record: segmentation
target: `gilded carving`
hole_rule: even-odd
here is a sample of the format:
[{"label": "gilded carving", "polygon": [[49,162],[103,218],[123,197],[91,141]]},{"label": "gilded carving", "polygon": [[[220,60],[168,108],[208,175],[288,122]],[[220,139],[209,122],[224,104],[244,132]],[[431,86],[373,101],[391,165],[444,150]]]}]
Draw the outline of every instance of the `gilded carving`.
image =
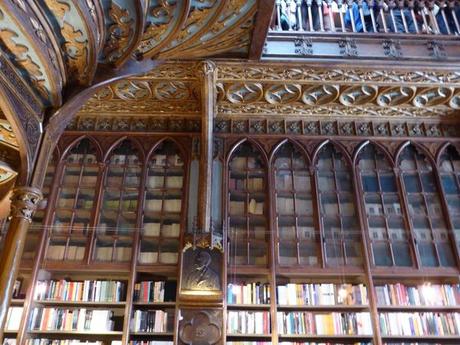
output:
[{"label": "gilded carving", "polygon": [[113,90],[115,94],[122,100],[143,100],[148,98],[152,95],[149,84],[145,81],[133,80],[123,80],[125,81],[118,82],[113,85]]},{"label": "gilded carving", "polygon": [[454,92],[453,88],[445,87],[437,87],[433,88],[429,88],[424,90],[415,96],[413,100],[413,104],[417,107],[428,107],[438,105],[447,102],[450,98]]},{"label": "gilded carving", "polygon": [[175,101],[188,100],[194,97],[194,93],[192,91],[189,86],[191,86],[179,81],[166,81],[164,82],[160,82],[156,84],[153,88],[153,94],[158,100],[169,101]]},{"label": "gilded carving", "polygon": [[311,106],[322,105],[329,103],[331,103],[335,101],[339,95],[339,90],[340,90],[338,85],[320,85],[308,87],[303,91],[302,96],[302,101],[306,104]]},{"label": "gilded carving", "polygon": [[133,30],[134,20],[130,16],[128,10],[120,7],[116,3],[112,2],[109,12],[110,17],[114,22],[108,29],[108,37],[104,49],[105,58],[110,62],[114,62],[121,57],[129,42],[132,37],[134,29]]},{"label": "gilded carving", "polygon": [[235,103],[249,103],[259,101],[263,96],[263,86],[259,83],[236,83],[228,87],[226,94],[228,101]]},{"label": "gilded carving", "polygon": [[68,23],[64,21],[62,29],[62,33],[65,39],[63,46],[65,53],[68,71],[69,75],[72,76],[81,82],[85,81],[87,76],[88,50],[88,40],[84,38],[83,34],[80,30],[76,30],[73,26]]},{"label": "gilded carving", "polygon": [[300,85],[294,84],[280,84],[282,85],[275,84],[266,89],[264,94],[266,101],[272,104],[280,104],[291,103],[296,101],[300,98],[302,94],[302,90]]},{"label": "gilded carving", "polygon": [[363,105],[361,104],[369,103],[373,101],[377,95],[378,89],[376,86],[365,85],[361,86],[352,86],[345,89],[341,94],[339,98],[340,103],[346,106]]},{"label": "gilded carving", "polygon": [[30,187],[19,187],[14,189],[11,198],[11,215],[14,217],[22,218],[28,221],[28,222],[32,222],[32,217],[38,206],[38,204],[42,198],[42,193],[38,189]]},{"label": "gilded carving", "polygon": [[222,337],[222,326],[223,322],[222,315],[222,310],[194,309],[184,309],[180,311],[181,315],[181,320],[179,323],[179,343],[189,345],[200,345],[204,344],[211,345],[218,343]]}]

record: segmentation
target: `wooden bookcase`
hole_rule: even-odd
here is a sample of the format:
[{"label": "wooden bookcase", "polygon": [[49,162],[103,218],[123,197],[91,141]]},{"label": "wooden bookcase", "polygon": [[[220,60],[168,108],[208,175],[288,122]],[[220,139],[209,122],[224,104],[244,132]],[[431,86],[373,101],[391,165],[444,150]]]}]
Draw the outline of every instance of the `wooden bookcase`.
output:
[{"label": "wooden bookcase", "polygon": [[[219,307],[223,310],[222,342],[232,344],[401,344],[405,343],[456,344],[460,336],[447,333],[441,336],[400,334],[396,331],[385,329],[384,322],[392,318],[402,325],[410,318],[433,318],[460,313],[460,300],[442,299],[435,303],[382,302],[382,289],[392,290],[393,298],[415,294],[430,296],[448,294],[443,290],[460,294],[459,266],[460,222],[460,155],[454,146],[456,139],[448,143],[436,138],[436,150],[425,150],[427,139],[408,142],[403,137],[390,144],[382,138],[369,138],[370,142],[359,143],[346,137],[331,142],[330,138],[217,135],[221,143],[213,161],[222,163],[222,192],[222,204],[224,264],[224,299]],[[6,338],[17,337],[25,344],[32,339],[75,339],[127,344],[138,341],[159,341],[180,343],[178,333],[181,306],[178,297],[181,256],[187,225],[189,192],[196,181],[189,181],[193,134],[176,133],[168,135],[100,133],[82,136],[76,132],[69,132],[61,138],[46,178],[47,209],[37,212],[32,241],[39,243],[36,254],[26,253],[20,277],[23,281],[20,299],[14,299],[13,306],[24,306],[24,316],[18,331],[6,333]],[[114,325],[109,329],[70,331],[29,327],[35,308],[109,311]],[[95,281],[121,282],[124,288],[123,297],[115,300],[36,299],[38,281],[70,282]],[[163,298],[159,297],[160,288],[152,288],[150,298],[144,287],[149,284],[165,285]],[[163,320],[162,327],[156,327],[145,318]],[[309,321],[309,331],[292,324]],[[244,329],[237,327],[244,321]]]}]

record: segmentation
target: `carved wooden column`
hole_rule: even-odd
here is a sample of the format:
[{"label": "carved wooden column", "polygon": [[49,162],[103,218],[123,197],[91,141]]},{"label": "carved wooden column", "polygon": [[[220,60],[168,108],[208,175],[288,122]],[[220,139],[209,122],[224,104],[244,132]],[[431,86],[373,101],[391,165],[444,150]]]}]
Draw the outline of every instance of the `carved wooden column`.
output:
[{"label": "carved wooden column", "polygon": [[0,275],[0,339],[3,339],[3,331],[5,324],[10,300],[12,296],[14,284],[18,273],[27,231],[33,215],[42,197],[41,191],[36,188],[30,187],[18,187],[13,190],[13,194],[11,198],[11,219],[6,237],[3,251],[0,254],[0,266],[1,270]]},{"label": "carved wooden column", "polygon": [[201,98],[202,112],[200,150],[201,155],[200,166],[199,203],[198,213],[199,225],[205,232],[209,230],[211,225],[211,189],[212,169],[213,147],[213,122],[215,114],[216,98],[215,82],[217,73],[215,64],[211,61],[202,61],[197,64],[196,72],[201,83]]},{"label": "carved wooden column", "polygon": [[188,233],[185,237],[181,263],[181,275],[179,287],[179,309],[180,317],[177,342],[182,345],[223,344],[223,288],[223,254],[222,239],[215,238],[211,222],[211,200],[213,145],[213,120],[215,115],[216,95],[215,83],[216,77],[216,65],[210,61],[202,61],[197,64],[197,74],[201,83],[202,128],[200,144],[200,173],[198,193],[198,220],[197,225],[192,234]]}]

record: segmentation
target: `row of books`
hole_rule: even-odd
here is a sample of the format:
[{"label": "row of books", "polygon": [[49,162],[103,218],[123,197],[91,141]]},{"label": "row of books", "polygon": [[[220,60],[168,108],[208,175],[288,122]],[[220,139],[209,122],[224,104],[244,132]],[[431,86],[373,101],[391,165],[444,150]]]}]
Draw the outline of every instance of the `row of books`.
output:
[{"label": "row of books", "polygon": [[[356,342],[344,344],[343,343],[329,342],[284,342],[280,342],[277,344],[284,345],[372,345],[371,343],[367,342]],[[401,345],[403,344],[399,344],[397,345]],[[436,344],[432,344],[430,345],[434,345]]]},{"label": "row of books", "polygon": [[253,282],[255,283],[239,284],[228,284],[227,291],[227,304],[270,304],[270,287],[268,283]]},{"label": "row of books", "polygon": [[56,280],[42,280],[37,282],[35,290],[35,294],[34,298],[38,300],[74,301],[75,302],[117,302],[124,301],[126,297],[126,283],[119,281],[92,280],[78,281]]},{"label": "row of books", "polygon": [[173,264],[177,263],[178,259],[178,253],[168,252],[160,252],[160,253],[152,251],[142,250],[139,254],[139,263],[142,264],[153,264],[158,262],[158,261],[163,264]]},{"label": "row of books", "polygon": [[310,305],[314,306],[319,305],[368,305],[367,287],[362,284],[353,285],[351,284],[333,284],[329,283],[319,284],[301,284],[289,283],[289,284],[277,286],[277,303],[280,305]]},{"label": "row of books", "polygon": [[23,311],[23,307],[9,307],[6,320],[5,326],[5,330],[10,331],[17,331],[19,328],[22,316]]},{"label": "row of books", "polygon": [[[71,340],[60,340],[40,339],[28,339],[26,343],[28,345],[104,345],[108,343],[104,341],[95,341]],[[120,345],[123,343],[120,341],[115,341],[115,340],[110,342],[111,345]],[[8,344],[14,345],[17,343],[15,342],[14,343],[10,343]]]},{"label": "row of books", "polygon": [[72,245],[67,246],[67,253],[66,250],[66,245],[50,244],[47,250],[46,255],[47,260],[74,260],[79,261],[83,260],[85,253],[86,248],[85,243],[82,243],[82,246]]},{"label": "row of books", "polygon": [[243,175],[245,177],[241,178],[235,178],[231,177],[229,181],[229,189],[232,190],[246,190],[255,191],[262,190],[264,189],[263,178],[259,177],[252,177],[247,178]]},{"label": "row of books", "polygon": [[162,224],[158,222],[158,223],[153,222],[151,223],[144,223],[144,227],[143,234],[145,236],[155,237],[159,237],[161,232],[161,236],[166,237],[178,237],[180,233],[180,223],[165,224],[165,223]]},{"label": "row of books", "polygon": [[235,157],[230,161],[230,166],[231,170],[237,170],[254,169],[259,168],[261,167],[261,163],[258,158],[259,157]]},{"label": "row of books", "polygon": [[121,246],[113,248],[112,246],[97,246],[95,253],[95,260],[100,261],[116,261],[123,262],[130,261],[131,257],[132,248],[127,246]]},{"label": "row of books", "polygon": [[[254,199],[250,199],[250,200],[247,206],[247,212],[248,214],[259,215],[263,215],[264,211],[264,202],[262,201],[257,201]],[[233,215],[241,215],[245,213],[245,205],[246,205],[245,201],[235,201],[231,200],[230,203],[230,214]]]},{"label": "row of books", "polygon": [[131,321],[131,331],[136,332],[153,332],[157,333],[168,332],[168,331],[172,332],[174,325],[174,311],[172,310],[167,311],[161,310],[135,310],[133,318]]},{"label": "row of books", "polygon": [[449,285],[445,284],[442,285],[436,284],[413,286],[408,286],[398,283],[396,284],[388,284],[375,287],[376,291],[377,303],[380,305],[405,306],[460,306],[460,284]]},{"label": "row of books", "polygon": [[133,298],[135,302],[147,303],[150,302],[166,302],[175,301],[177,285],[176,281],[142,281],[135,284]]},{"label": "row of books", "polygon": [[30,329],[43,331],[52,330],[79,331],[88,331],[101,332],[112,331],[114,324],[112,320],[113,312],[110,310],[87,310],[86,308],[76,309],[46,308],[43,308],[34,308],[30,320]]},{"label": "row of books", "polygon": [[382,335],[407,336],[435,336],[460,335],[460,313],[444,313],[422,312],[415,312],[411,313],[405,312],[392,312],[390,313],[379,313],[379,322]]},{"label": "row of books", "polygon": [[180,212],[181,210],[182,203],[180,195],[176,195],[175,194],[174,199],[150,199],[145,201],[144,210],[147,211],[159,212],[163,210],[165,212]]},{"label": "row of books", "polygon": [[228,311],[227,318],[227,332],[230,334],[268,334],[271,332],[270,325],[270,317],[269,312],[255,311]]},{"label": "row of books", "polygon": [[172,176],[152,175],[154,176],[149,176],[147,179],[147,187],[150,188],[173,188],[178,189],[182,188],[183,184],[183,177],[181,176]]},{"label": "row of books", "polygon": [[347,313],[341,313],[337,312],[327,313],[297,312],[277,312],[277,317],[278,333],[283,334],[304,334],[327,335],[368,335],[373,334],[370,314],[369,312]]}]

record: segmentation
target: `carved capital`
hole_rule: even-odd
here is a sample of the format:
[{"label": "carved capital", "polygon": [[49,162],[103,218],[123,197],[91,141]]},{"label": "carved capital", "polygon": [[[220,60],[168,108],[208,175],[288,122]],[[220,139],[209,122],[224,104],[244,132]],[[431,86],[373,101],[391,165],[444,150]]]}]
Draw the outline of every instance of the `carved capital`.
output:
[{"label": "carved capital", "polygon": [[14,217],[24,218],[26,220],[30,222],[32,221],[32,217],[37,208],[39,203],[43,197],[41,192],[39,189],[31,187],[19,187],[14,189],[11,198],[11,215]]},{"label": "carved capital", "polygon": [[215,73],[217,69],[216,65],[213,61],[209,60],[199,61],[195,66],[195,74],[200,78],[205,78]]}]

